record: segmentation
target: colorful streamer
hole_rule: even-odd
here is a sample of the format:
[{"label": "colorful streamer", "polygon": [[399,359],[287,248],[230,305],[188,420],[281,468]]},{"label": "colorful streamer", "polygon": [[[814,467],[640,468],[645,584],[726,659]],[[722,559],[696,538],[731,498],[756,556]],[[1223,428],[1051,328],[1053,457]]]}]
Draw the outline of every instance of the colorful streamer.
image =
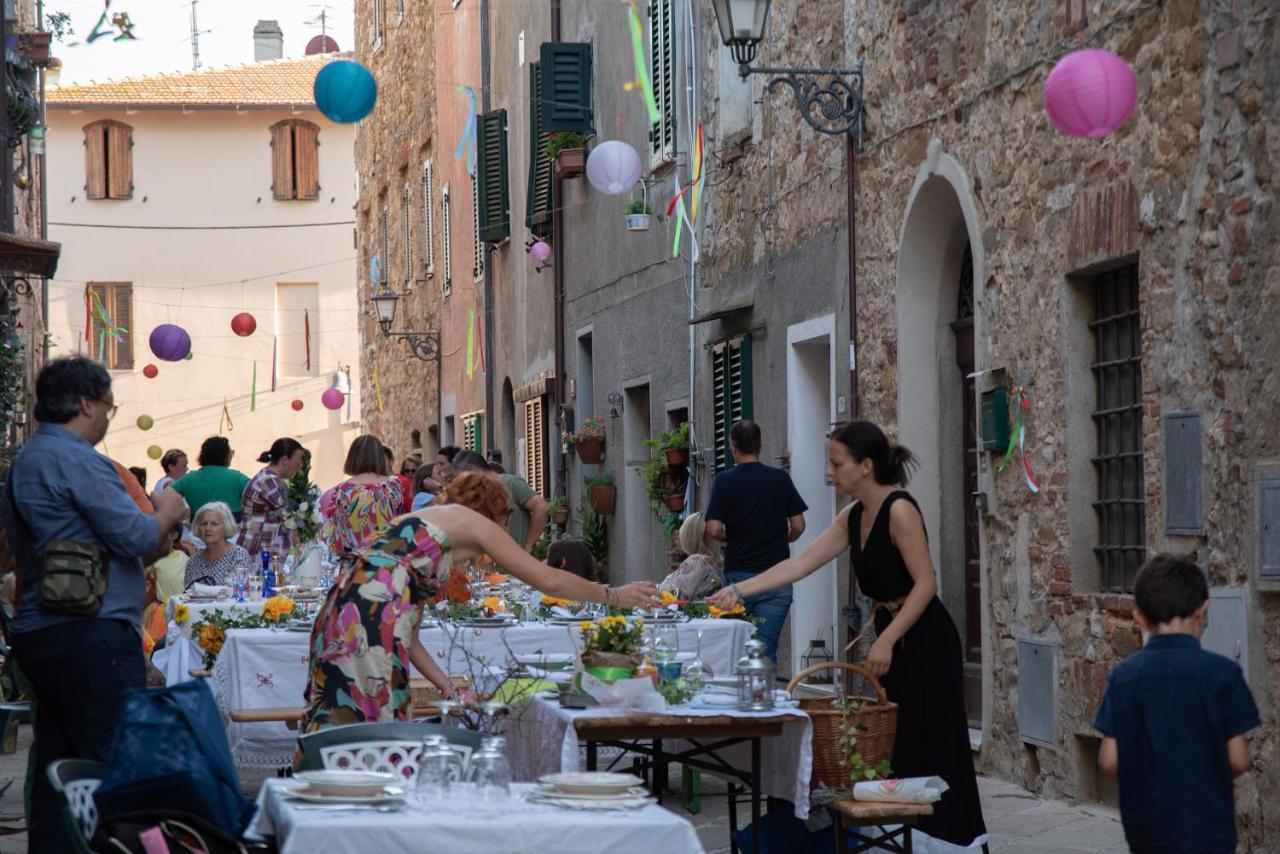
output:
[{"label": "colorful streamer", "polygon": [[657,106],[652,86],[650,73],[645,58],[645,43],[643,29],[634,2],[629,2],[628,15],[630,27],[636,79],[623,85],[626,92],[639,88],[644,98],[650,121],[653,125],[661,122],[662,116]]},{"label": "colorful streamer", "polygon": [[304,310],[304,331],[305,353],[305,368],[310,371],[312,362],[311,355],[311,335],[309,319],[309,310]]},{"label": "colorful streamer", "polygon": [[1015,421],[1004,458],[998,466],[996,471],[1001,472],[1008,466],[1016,449],[1021,459],[1025,482],[1029,490],[1034,494],[1040,491],[1039,485],[1031,470],[1025,451],[1025,439],[1026,427],[1023,412],[1029,412],[1031,407],[1030,394],[1025,386],[1015,386],[1011,390],[1015,396]]},{"label": "colorful streamer", "polygon": [[229,431],[234,431],[234,425],[229,410],[226,399],[224,397],[221,413],[219,429],[219,435],[223,434],[224,430]]},{"label": "colorful streamer", "polygon": [[468,308],[468,321],[466,349],[466,375],[467,379],[472,379],[474,374],[475,323],[475,317],[473,308]]},{"label": "colorful streamer", "polygon": [[[378,413],[383,411],[383,403],[377,364],[373,365],[372,377],[376,398],[376,405]],[[350,394],[347,398],[349,405]]]},{"label": "colorful streamer", "polygon": [[250,411],[252,412],[256,411],[256,392],[257,370],[256,359],[253,363],[251,391],[251,402]]},{"label": "colorful streamer", "polygon": [[456,91],[467,95],[469,99],[468,112],[462,135],[454,152],[454,160],[461,159],[465,154],[468,173],[474,177],[476,173],[476,154],[474,142],[477,117],[477,97],[475,89],[471,87],[458,86]]},{"label": "colorful streamer", "polygon": [[476,355],[477,371],[482,374],[486,372],[486,365],[484,347],[484,339],[483,328],[480,315],[477,315],[475,319],[475,337],[477,342],[476,351]]},{"label": "colorful streamer", "polygon": [[274,392],[277,390],[277,365],[278,357],[277,352],[278,338],[273,335],[273,344],[271,382],[271,391]]}]

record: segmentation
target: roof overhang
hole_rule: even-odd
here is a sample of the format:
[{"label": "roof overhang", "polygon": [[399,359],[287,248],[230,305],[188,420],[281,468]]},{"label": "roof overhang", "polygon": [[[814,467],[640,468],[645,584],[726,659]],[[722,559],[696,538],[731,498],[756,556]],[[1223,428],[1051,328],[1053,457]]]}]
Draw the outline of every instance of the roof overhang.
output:
[{"label": "roof overhang", "polygon": [[39,276],[46,278],[52,277],[56,270],[60,254],[61,243],[21,237],[13,234],[0,233],[0,270]]},{"label": "roof overhang", "polygon": [[753,295],[746,295],[721,306],[712,308],[694,317],[687,322],[691,326],[720,320],[744,312],[750,312],[754,306]]},{"label": "roof overhang", "polygon": [[253,104],[237,103],[214,103],[144,102],[86,102],[46,101],[46,107],[50,110],[84,111],[88,110],[169,111],[191,112],[196,111],[318,111],[313,101],[294,103],[257,103]]}]

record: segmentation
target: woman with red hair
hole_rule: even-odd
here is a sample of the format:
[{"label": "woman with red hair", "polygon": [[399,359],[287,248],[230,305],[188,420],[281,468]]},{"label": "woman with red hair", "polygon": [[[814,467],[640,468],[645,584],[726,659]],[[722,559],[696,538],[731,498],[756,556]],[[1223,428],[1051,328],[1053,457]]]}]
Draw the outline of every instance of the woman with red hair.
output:
[{"label": "woman with red hair", "polygon": [[548,566],[525,552],[506,532],[507,492],[498,477],[487,471],[469,471],[455,477],[438,503],[392,520],[385,531],[354,551],[354,559],[330,591],[316,619],[311,637],[310,672],[305,694],[307,709],[299,732],[306,733],[332,726],[375,721],[409,720],[413,712],[408,677],[410,662],[448,697],[450,680],[420,642],[418,630],[424,607],[443,584],[453,563],[470,560],[485,554],[520,580],[552,596],[632,608],[656,601],[656,585],[638,581],[615,589]]}]

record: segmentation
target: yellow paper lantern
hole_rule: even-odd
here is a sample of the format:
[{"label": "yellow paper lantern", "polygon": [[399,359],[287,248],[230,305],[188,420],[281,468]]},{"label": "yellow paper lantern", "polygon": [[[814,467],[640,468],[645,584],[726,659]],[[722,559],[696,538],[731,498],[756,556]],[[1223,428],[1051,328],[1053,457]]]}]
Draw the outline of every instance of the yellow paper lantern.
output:
[{"label": "yellow paper lantern", "polygon": [[139,429],[145,431],[150,430],[154,424],[153,418],[146,414],[138,416],[136,423]]},{"label": "yellow paper lantern", "polygon": [[148,457],[154,460],[159,460],[163,454],[163,449],[158,445],[152,445],[147,450]]}]

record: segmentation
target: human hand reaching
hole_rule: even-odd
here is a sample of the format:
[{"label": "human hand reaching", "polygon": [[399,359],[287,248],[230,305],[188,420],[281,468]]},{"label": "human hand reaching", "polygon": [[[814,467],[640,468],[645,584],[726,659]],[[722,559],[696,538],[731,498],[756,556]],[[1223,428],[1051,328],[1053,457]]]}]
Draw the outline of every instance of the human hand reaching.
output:
[{"label": "human hand reaching", "polygon": [[650,605],[657,597],[657,587],[652,581],[638,581],[614,589],[617,605],[621,607],[644,607]]},{"label": "human hand reaching", "polygon": [[716,607],[722,610],[730,610],[740,603],[741,599],[734,588],[731,586],[726,586],[718,591],[707,599],[708,604]]}]

